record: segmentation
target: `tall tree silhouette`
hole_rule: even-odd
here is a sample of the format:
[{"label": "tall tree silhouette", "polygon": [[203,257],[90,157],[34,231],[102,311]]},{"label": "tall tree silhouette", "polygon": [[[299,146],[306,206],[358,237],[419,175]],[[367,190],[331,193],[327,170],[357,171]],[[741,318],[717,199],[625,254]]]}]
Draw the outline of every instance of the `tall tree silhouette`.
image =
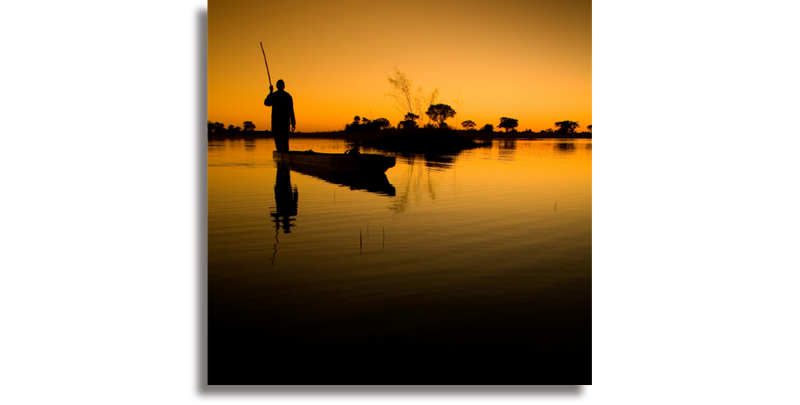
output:
[{"label": "tall tree silhouette", "polygon": [[500,123],[497,128],[502,128],[507,132],[509,131],[507,130],[512,130],[518,126],[518,120],[516,119],[506,117],[502,117],[501,119],[500,117]]},{"label": "tall tree silhouette", "polygon": [[448,118],[455,116],[456,112],[449,105],[443,104],[437,104],[435,105],[430,105],[426,113],[432,120],[437,121],[440,127],[444,127],[444,121]]},{"label": "tall tree silhouette", "polygon": [[391,125],[389,120],[385,118],[379,118],[372,121],[372,124],[380,130],[381,130],[390,126]]},{"label": "tall tree silhouette", "polygon": [[399,126],[406,130],[410,130],[416,128],[417,124],[416,120],[420,117],[412,113],[408,113],[404,116],[405,120],[400,122]]},{"label": "tall tree silhouette", "polygon": [[[435,104],[438,97],[439,91],[438,87],[431,92],[426,101],[426,105],[430,106]],[[420,88],[417,92],[421,95],[417,98],[418,108],[417,106],[418,111],[422,111],[422,89]],[[428,115],[429,119],[428,124],[432,118]]]},{"label": "tall tree silhouette", "polygon": [[395,109],[402,113],[412,113],[416,117],[414,120],[419,122],[415,126],[422,124],[420,117],[423,113],[424,106],[435,104],[439,94],[439,88],[434,89],[429,95],[426,95],[422,88],[418,87],[415,92],[413,88],[413,80],[409,78],[406,74],[402,72],[396,66],[392,75],[386,75],[390,86],[389,93],[383,95],[390,97],[394,102]]},{"label": "tall tree silhouette", "polygon": [[387,79],[390,85],[390,92],[386,95],[393,99],[395,103],[395,108],[402,113],[404,112],[411,113],[413,112],[413,100],[412,79],[409,78],[395,66],[394,73],[391,77],[387,73]]},{"label": "tall tree silhouette", "polygon": [[555,125],[559,128],[555,131],[557,132],[564,133],[575,133],[575,129],[580,127],[580,125],[576,122],[565,120],[566,121],[556,122]]}]

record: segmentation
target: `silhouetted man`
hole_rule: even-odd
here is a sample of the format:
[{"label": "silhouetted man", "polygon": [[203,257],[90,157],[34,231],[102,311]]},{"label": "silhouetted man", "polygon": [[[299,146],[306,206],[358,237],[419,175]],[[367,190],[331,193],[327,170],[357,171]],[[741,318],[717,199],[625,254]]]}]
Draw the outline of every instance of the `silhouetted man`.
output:
[{"label": "silhouetted man", "polygon": [[272,113],[271,117],[272,125],[272,129],[277,151],[284,153],[289,151],[288,141],[291,123],[291,131],[295,131],[296,123],[292,98],[290,94],[284,91],[285,85],[283,80],[278,80],[276,84],[278,89],[278,92],[273,92],[273,86],[270,85],[270,93],[264,101],[264,105],[272,107]]}]

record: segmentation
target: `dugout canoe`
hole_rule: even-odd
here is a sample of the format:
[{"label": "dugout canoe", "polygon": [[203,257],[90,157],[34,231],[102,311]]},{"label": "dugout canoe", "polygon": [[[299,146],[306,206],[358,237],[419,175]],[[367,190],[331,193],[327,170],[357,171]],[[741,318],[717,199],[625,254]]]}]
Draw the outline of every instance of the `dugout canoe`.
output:
[{"label": "dugout canoe", "polygon": [[288,168],[307,168],[322,171],[341,173],[358,173],[362,174],[379,173],[383,173],[388,169],[395,166],[396,162],[395,157],[375,154],[364,154],[352,153],[342,154],[320,153],[309,151],[292,151],[285,153],[280,153],[274,150],[273,158],[280,166]]}]

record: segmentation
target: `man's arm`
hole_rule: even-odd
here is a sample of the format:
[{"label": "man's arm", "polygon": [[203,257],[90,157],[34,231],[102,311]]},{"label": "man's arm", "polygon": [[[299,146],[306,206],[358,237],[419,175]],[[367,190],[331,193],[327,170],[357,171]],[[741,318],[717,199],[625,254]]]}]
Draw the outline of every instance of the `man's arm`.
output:
[{"label": "man's arm", "polygon": [[293,100],[290,96],[289,99],[289,109],[291,121],[292,129],[292,131],[294,131],[296,127],[296,122],[295,115],[293,107]]},{"label": "man's arm", "polygon": [[270,93],[266,98],[264,102],[264,105],[267,106],[273,106],[273,101],[271,100],[270,99],[273,93],[273,87],[274,86],[270,85]]}]

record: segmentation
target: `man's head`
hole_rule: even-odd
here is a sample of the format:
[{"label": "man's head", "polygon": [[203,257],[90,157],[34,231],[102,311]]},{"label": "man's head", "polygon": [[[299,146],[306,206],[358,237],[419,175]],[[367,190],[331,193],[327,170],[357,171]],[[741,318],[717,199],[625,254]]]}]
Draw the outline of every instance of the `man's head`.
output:
[{"label": "man's head", "polygon": [[283,90],[285,88],[285,84],[283,80],[282,79],[277,81],[276,85],[279,90]]}]

